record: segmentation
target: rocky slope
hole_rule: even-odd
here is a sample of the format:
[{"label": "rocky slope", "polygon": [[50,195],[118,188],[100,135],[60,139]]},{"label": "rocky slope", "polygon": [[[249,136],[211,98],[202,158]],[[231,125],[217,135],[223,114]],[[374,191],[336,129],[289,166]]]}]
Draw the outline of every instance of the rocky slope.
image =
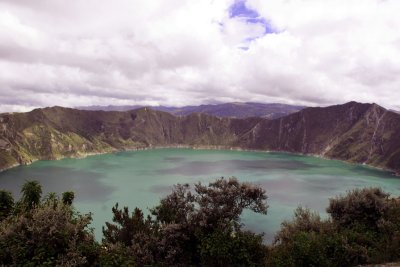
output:
[{"label": "rocky slope", "polygon": [[241,137],[240,145],[245,147],[269,150],[285,151],[308,154],[315,154],[330,158],[334,158],[356,163],[363,163],[378,167],[400,171],[400,116],[375,104],[363,104],[352,102],[346,104],[322,108],[308,108],[297,113],[273,121],[262,121],[246,135]]},{"label": "rocky slope", "polygon": [[278,119],[250,118],[240,119],[215,117],[207,114],[194,113],[186,116],[174,116],[168,113],[145,108],[123,112],[87,111],[56,107],[35,110],[27,113],[0,114],[0,168],[4,169],[19,164],[26,164],[39,159],[55,159],[63,157],[77,157],[95,153],[102,153],[120,150],[162,146],[175,146],[212,147],[283,151],[317,155],[394,170],[400,173],[400,115],[386,110],[375,104],[363,104],[352,102],[346,104],[322,108],[307,108],[301,111]]}]

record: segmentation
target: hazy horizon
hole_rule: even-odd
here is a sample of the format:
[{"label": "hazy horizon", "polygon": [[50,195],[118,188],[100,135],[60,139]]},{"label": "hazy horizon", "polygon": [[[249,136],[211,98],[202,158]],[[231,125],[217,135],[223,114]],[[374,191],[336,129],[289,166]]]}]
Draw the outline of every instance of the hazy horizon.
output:
[{"label": "hazy horizon", "polygon": [[[293,104],[289,104],[273,102],[268,103],[266,102],[224,102],[207,104],[191,105],[179,105],[175,106],[169,105],[111,105],[113,104],[107,105],[100,105],[78,106],[71,106],[71,107],[59,105],[52,105],[40,107],[32,107],[27,109],[14,111],[10,110],[10,111],[5,110],[3,111],[0,110],[0,114],[3,113],[10,113],[29,112],[35,109],[44,108],[50,108],[57,107],[77,109],[84,109],[84,111],[87,107],[89,111],[91,107],[92,108],[125,107],[133,107],[137,108],[148,107],[153,107],[176,108],[181,108],[191,106],[197,107],[203,105],[210,105],[233,104],[261,104],[268,105],[270,104],[285,105],[302,107],[306,108],[311,107],[326,107],[336,105],[342,105],[351,102],[356,102],[358,101],[347,101],[349,102],[333,104],[325,105],[318,105],[306,106]],[[400,110],[391,109],[383,106],[378,103],[374,103],[358,102],[363,104],[376,104],[388,110],[393,111],[400,114]]]}]

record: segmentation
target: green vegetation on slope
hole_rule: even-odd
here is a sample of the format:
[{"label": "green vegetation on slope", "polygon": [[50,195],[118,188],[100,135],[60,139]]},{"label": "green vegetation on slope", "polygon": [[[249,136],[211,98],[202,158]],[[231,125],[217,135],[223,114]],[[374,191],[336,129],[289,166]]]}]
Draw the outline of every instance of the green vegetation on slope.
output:
[{"label": "green vegetation on slope", "polygon": [[58,159],[64,157],[81,157],[89,154],[102,153],[130,149],[150,148],[160,146],[186,146],[216,148],[232,148],[281,151],[309,154],[314,154],[356,163],[363,163],[400,172],[400,115],[386,110],[378,105],[352,102],[346,104],[322,108],[307,108],[298,112],[278,119],[248,118],[243,119],[221,118],[205,114],[195,113],[185,116],[174,116],[168,113],[151,110],[146,108],[123,112],[85,111],[58,107],[39,109],[26,113],[0,114],[0,169],[8,168],[17,164],[27,164],[40,159]]},{"label": "green vegetation on slope", "polygon": [[236,178],[225,179],[221,178],[208,185],[196,184],[193,189],[188,184],[175,186],[171,194],[162,199],[159,205],[151,209],[147,218],[138,207],[131,214],[127,207],[120,209],[117,203],[112,210],[114,219],[103,228],[104,237],[101,244],[95,241],[92,230],[88,228],[91,219],[90,215],[81,215],[72,208],[74,196],[73,192],[64,192],[61,199],[53,192],[42,198],[40,184],[34,181],[29,181],[22,187],[23,198],[15,202],[9,192],[0,191],[0,265],[13,266],[356,266],[360,264],[374,264],[400,260],[400,200],[393,198],[378,188],[358,189],[332,199],[327,209],[330,218],[323,219],[316,213],[300,207],[295,211],[294,220],[284,222],[272,245],[268,246],[262,243],[262,236],[245,230],[240,222],[240,215],[245,208],[261,214],[267,214],[267,197],[264,190],[254,185],[240,182]]}]

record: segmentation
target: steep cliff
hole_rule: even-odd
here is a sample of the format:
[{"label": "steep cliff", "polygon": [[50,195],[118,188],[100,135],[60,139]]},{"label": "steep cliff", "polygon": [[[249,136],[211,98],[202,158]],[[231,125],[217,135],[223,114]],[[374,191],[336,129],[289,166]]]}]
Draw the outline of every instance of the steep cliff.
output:
[{"label": "steep cliff", "polygon": [[307,108],[299,112],[274,120],[255,118],[240,119],[222,118],[200,113],[195,113],[185,116],[174,116],[168,113],[145,108],[125,112],[85,111],[58,107],[39,109],[26,113],[0,114],[0,168],[4,169],[19,164],[26,164],[39,159],[55,159],[63,157],[77,157],[95,153],[102,153],[120,150],[161,146],[187,146],[232,147],[248,149],[284,151],[308,154],[317,154],[322,156],[375,166],[400,171],[400,115],[385,109],[375,104],[363,104],[351,102],[346,104],[322,108]]},{"label": "steep cliff", "polygon": [[294,114],[275,120],[261,122],[246,135],[240,138],[240,144],[245,147],[269,150],[285,151],[308,154],[317,154],[325,157],[339,159],[357,163],[363,163],[378,167],[400,171],[400,116],[375,104],[363,104],[352,102],[346,104],[322,108],[308,108]]}]

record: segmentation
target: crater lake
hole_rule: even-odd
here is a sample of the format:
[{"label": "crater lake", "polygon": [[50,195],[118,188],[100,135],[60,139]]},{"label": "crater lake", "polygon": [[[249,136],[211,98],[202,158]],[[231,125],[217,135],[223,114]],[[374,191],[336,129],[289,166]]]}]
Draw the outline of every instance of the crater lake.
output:
[{"label": "crater lake", "polygon": [[379,187],[395,196],[400,196],[400,178],[388,172],[360,165],[354,165],[339,161],[285,153],[238,151],[185,149],[166,148],[138,151],[122,152],[92,156],[81,159],[65,159],[54,161],[38,161],[28,166],[20,166],[0,173],[0,188],[11,191],[15,198],[19,198],[22,184],[27,180],[38,180],[42,185],[44,196],[49,192],[75,191],[74,207],[81,213],[92,213],[96,237],[100,240],[102,235],[102,226],[113,217],[111,209],[118,201],[120,207],[128,206],[132,212],[137,206],[147,213],[148,209],[158,204],[160,199],[170,193],[174,184],[181,183],[207,183],[221,177],[236,177],[243,182],[249,182],[259,185],[266,190],[268,197],[268,215],[261,215],[246,211],[242,217],[242,222],[250,229],[259,233],[264,232],[266,242],[271,242],[281,223],[286,219],[291,219],[294,211],[299,205],[308,207],[324,215],[330,198],[355,188],[372,187]]}]

